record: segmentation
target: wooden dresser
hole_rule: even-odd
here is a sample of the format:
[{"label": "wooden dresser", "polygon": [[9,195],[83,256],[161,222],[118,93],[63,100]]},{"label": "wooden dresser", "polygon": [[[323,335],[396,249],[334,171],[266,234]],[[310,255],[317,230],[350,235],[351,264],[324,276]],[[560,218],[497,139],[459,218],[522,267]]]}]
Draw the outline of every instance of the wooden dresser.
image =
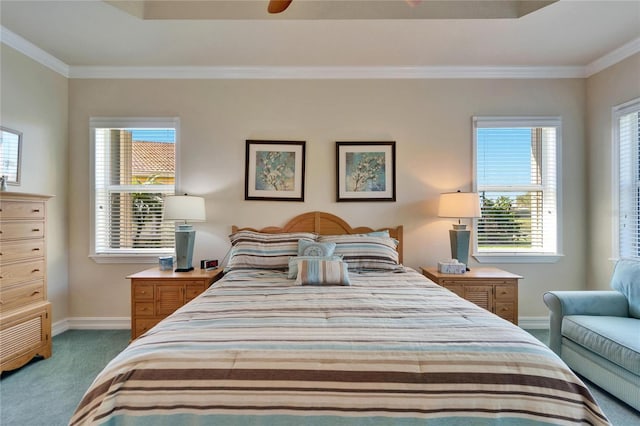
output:
[{"label": "wooden dresser", "polygon": [[446,274],[438,272],[436,267],[422,267],[422,273],[429,279],[455,293],[459,296],[517,325],[518,321],[518,280],[523,277],[495,268],[475,268],[462,274]]},{"label": "wooden dresser", "polygon": [[131,281],[131,340],[138,337],[179,308],[202,293],[213,283],[222,277],[222,269],[209,270],[195,269],[189,272],[162,271],[156,267],[128,276]]},{"label": "wooden dresser", "polygon": [[51,305],[47,300],[46,267],[46,203],[51,196],[10,192],[0,192],[0,199],[0,371],[11,370],[22,366],[38,355],[47,358],[51,356]]}]

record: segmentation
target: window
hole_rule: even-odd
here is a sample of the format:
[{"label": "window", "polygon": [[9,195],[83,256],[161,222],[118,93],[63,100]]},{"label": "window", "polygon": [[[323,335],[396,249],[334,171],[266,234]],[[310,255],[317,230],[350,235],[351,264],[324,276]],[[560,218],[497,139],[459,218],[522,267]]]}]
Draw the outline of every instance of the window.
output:
[{"label": "window", "polygon": [[175,194],[176,145],[178,130],[178,119],[91,118],[90,123],[91,132],[93,189],[92,252],[92,258],[98,262],[156,262],[158,254],[173,254],[174,242],[174,223],[163,221],[163,197]]},{"label": "window", "polygon": [[474,188],[479,193],[481,202],[481,216],[474,227],[474,257],[481,262],[552,262],[557,260],[560,254],[559,228],[558,163],[561,129],[560,117],[475,117],[473,121],[474,127],[474,159],[475,175]]},{"label": "window", "polygon": [[613,157],[617,165],[617,179],[615,180],[614,199],[613,205],[617,207],[616,221],[614,233],[614,257],[633,258],[640,258],[640,125],[640,98],[613,108],[614,145],[616,151]]}]

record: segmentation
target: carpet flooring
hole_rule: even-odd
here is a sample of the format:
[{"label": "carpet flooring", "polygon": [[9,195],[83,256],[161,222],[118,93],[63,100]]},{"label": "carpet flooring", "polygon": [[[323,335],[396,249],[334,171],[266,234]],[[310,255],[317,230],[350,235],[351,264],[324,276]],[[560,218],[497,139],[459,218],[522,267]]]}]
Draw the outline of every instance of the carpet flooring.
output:
[{"label": "carpet flooring", "polygon": [[[0,382],[0,426],[62,426],[67,424],[77,404],[95,377],[111,359],[127,346],[130,336],[129,330],[70,330],[53,337],[53,356],[45,360],[35,360],[20,369],[3,373]],[[640,426],[640,413],[634,410],[591,383],[585,381],[605,413],[615,426]],[[546,344],[548,340],[548,331],[540,330],[527,330]]]}]

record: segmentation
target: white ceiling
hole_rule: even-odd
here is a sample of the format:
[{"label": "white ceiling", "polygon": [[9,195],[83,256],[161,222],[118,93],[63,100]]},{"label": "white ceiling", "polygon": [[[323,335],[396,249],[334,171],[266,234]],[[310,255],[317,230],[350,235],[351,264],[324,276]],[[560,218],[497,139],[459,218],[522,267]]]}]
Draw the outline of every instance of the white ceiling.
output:
[{"label": "white ceiling", "polygon": [[[283,16],[275,16],[265,13],[267,1],[246,2],[257,6],[264,16],[245,19],[142,19],[100,0],[64,1],[0,0],[1,23],[3,28],[35,45],[72,68],[116,66],[121,67],[374,67],[584,67],[622,46],[640,44],[640,0],[626,1],[594,0],[562,0],[515,19],[333,19],[285,19],[288,12],[304,6],[304,0],[295,0]],[[328,1],[326,5],[338,7],[338,1]],[[430,2],[423,0],[415,10]]]}]

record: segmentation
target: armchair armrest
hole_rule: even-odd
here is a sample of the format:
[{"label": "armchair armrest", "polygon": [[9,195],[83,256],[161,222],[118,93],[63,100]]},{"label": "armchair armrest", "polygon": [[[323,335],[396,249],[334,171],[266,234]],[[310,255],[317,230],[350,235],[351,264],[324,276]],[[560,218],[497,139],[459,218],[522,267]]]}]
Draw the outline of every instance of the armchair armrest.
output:
[{"label": "armchair armrest", "polygon": [[543,299],[550,311],[550,323],[549,346],[556,353],[560,356],[561,334],[561,329],[563,317],[569,315],[615,316],[624,317],[629,317],[629,312],[628,301],[624,295],[616,291],[550,291],[543,294]]}]

